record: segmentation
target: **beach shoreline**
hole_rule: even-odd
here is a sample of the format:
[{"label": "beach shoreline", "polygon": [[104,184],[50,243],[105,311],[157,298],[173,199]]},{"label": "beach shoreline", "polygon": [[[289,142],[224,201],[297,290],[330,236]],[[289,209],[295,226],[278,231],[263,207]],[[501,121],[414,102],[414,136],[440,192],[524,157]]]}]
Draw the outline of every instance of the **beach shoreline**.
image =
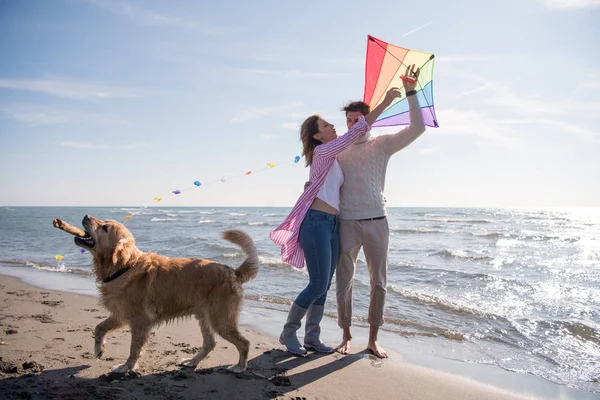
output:
[{"label": "beach shoreline", "polygon": [[[249,370],[239,376],[223,369],[237,360],[237,353],[231,344],[219,338],[214,352],[203,362],[200,370],[181,369],[175,365],[181,358],[188,357],[201,345],[201,338],[195,321],[188,319],[159,327],[155,330],[139,364],[140,378],[108,382],[106,376],[112,367],[125,359],[128,353],[129,333],[123,329],[108,335],[104,359],[93,359],[93,328],[108,313],[99,306],[97,297],[37,288],[12,277],[0,275],[0,297],[2,310],[1,331],[3,371],[0,390],[14,397],[36,398],[75,396],[113,398],[189,398],[201,396],[218,398],[303,398],[310,399],[397,398],[400,392],[405,398],[440,399],[502,399],[563,398],[552,394],[551,383],[536,394],[510,391],[469,378],[422,366],[407,361],[412,355],[392,352],[392,357],[382,362],[364,353],[361,339],[356,341],[352,354],[343,358],[340,354],[302,358],[293,357],[282,351],[272,331],[279,311],[273,316],[270,310],[261,310],[262,317],[252,310],[253,305],[246,305],[242,317],[242,332],[251,342]],[[17,367],[17,373],[9,373],[10,365]],[[513,372],[515,379],[524,378]],[[23,370],[23,365],[35,367]]]}]

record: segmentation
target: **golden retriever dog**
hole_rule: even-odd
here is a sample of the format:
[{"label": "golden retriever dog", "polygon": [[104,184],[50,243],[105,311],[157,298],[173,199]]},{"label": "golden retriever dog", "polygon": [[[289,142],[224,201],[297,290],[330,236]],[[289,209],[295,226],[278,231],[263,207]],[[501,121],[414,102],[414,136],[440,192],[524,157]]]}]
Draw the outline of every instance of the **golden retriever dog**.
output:
[{"label": "golden retriever dog", "polygon": [[241,247],[247,258],[237,269],[206,259],[180,258],[170,258],[151,253],[144,253],[136,247],[134,237],[126,227],[117,221],[109,220],[103,221],[86,215],[82,222],[85,232],[59,220],[54,220],[54,226],[75,235],[75,244],[89,251],[93,257],[93,266],[100,293],[100,301],[111,315],[95,327],[95,355],[100,358],[104,352],[105,334],[126,325],[131,328],[131,345],[129,357],[125,363],[114,368],[113,373],[125,373],[135,370],[143,347],[152,329],[161,323],[182,317],[193,316],[198,320],[203,341],[201,350],[192,358],[180,360],[179,365],[194,368],[215,348],[215,332],[234,345],[239,353],[239,362],[228,368],[235,373],[246,370],[250,342],[239,333],[238,322],[243,295],[242,284],[257,276],[259,262],[256,248],[250,236],[239,230],[224,231],[221,237]]}]

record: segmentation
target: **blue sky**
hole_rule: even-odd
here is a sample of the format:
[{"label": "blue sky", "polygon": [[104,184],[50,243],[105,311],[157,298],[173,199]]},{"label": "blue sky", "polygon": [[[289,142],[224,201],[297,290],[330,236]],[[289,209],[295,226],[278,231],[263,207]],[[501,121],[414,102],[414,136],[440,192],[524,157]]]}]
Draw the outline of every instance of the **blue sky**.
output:
[{"label": "blue sky", "polygon": [[[218,2],[105,0],[0,1],[0,206],[50,205],[55,206],[156,205],[152,198],[162,196],[161,206],[292,206],[301,192],[309,170],[290,161],[301,152],[297,126],[311,113],[320,113],[343,131],[344,118],[339,109],[347,101],[362,98],[366,41],[368,33],[393,44],[436,54],[434,86],[439,129],[429,129],[414,144],[392,157],[387,174],[386,194],[389,206],[600,206],[600,0],[435,1],[417,2],[386,1]],[[267,162],[288,164],[223,183],[218,180],[264,168]],[[193,181],[216,182],[195,189]],[[171,190],[191,188],[180,195],[170,195]],[[394,127],[373,134],[396,132]]]}]

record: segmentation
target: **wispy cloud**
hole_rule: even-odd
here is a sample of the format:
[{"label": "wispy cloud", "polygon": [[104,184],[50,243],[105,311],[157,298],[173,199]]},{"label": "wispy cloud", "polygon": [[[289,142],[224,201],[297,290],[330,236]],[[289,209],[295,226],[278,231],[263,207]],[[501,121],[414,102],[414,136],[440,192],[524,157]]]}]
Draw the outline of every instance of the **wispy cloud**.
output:
[{"label": "wispy cloud", "polygon": [[563,10],[574,10],[587,8],[596,7],[600,6],[600,0],[542,0],[543,3],[548,7],[552,9]]},{"label": "wispy cloud", "polygon": [[291,108],[300,106],[303,102],[295,102],[293,103],[273,106],[261,107],[256,107],[250,108],[241,112],[237,114],[232,118],[230,122],[234,123],[238,123],[256,119],[272,115],[280,114],[280,113],[288,111]]},{"label": "wispy cloud", "polygon": [[462,92],[458,94],[457,98],[460,98],[466,96],[483,91],[490,87],[490,85],[486,83],[487,84],[484,84],[475,88]]},{"label": "wispy cloud", "polygon": [[101,149],[103,150],[110,149],[110,146],[101,144],[96,144],[80,142],[68,141],[63,141],[65,142],[60,142],[60,146],[67,147],[83,149]]},{"label": "wispy cloud", "polygon": [[192,27],[197,26],[195,22],[189,21],[184,19],[163,14],[138,7],[126,1],[96,0],[86,0],[90,3],[106,10],[112,13],[126,18],[141,25],[152,26],[173,26]]},{"label": "wispy cloud", "polygon": [[62,124],[70,122],[69,116],[63,113],[52,111],[28,109],[8,108],[1,108],[0,112],[4,114],[9,118],[13,120],[25,123],[33,127],[58,124]]},{"label": "wispy cloud", "polygon": [[115,125],[126,125],[131,123],[114,115],[105,115],[86,112],[79,110],[74,110],[43,106],[32,104],[26,104],[14,103],[0,106],[0,113],[9,119],[27,124],[32,127],[44,126],[62,124],[86,123],[85,124],[95,123]]},{"label": "wispy cloud", "polygon": [[[272,53],[262,53],[253,54],[251,59],[271,64],[286,64],[297,65],[306,63],[306,57],[299,56],[294,52],[282,50],[282,52]],[[355,69],[364,69],[364,57],[349,57],[341,56],[339,57],[315,57],[310,59],[310,64],[315,65],[315,64],[330,65],[338,69],[342,68]]]},{"label": "wispy cloud", "polygon": [[127,144],[111,146],[109,145],[84,142],[68,141],[64,141],[59,144],[64,147],[76,148],[80,149],[101,150],[115,149],[120,150],[129,150],[146,147],[148,146],[148,143],[142,142],[136,142]]},{"label": "wispy cloud", "polygon": [[468,54],[464,55],[436,55],[435,59],[436,63],[453,64],[469,63],[474,62],[500,60],[504,60],[509,59],[515,55],[509,54]]},{"label": "wispy cloud", "polygon": [[293,122],[288,122],[283,124],[282,123],[282,128],[289,130],[298,131],[300,127],[301,126],[297,123]]},{"label": "wispy cloud", "polygon": [[255,75],[274,76],[289,79],[328,79],[344,75],[348,73],[342,73],[322,72],[298,70],[299,69],[291,70],[263,69],[259,68],[254,69],[250,68],[230,68],[231,71],[237,73],[243,73]]},{"label": "wispy cloud", "polygon": [[405,37],[423,29],[424,28],[432,24],[435,21],[430,21],[425,24],[420,26],[405,33],[401,36]]},{"label": "wispy cloud", "polygon": [[436,147],[432,147],[420,149],[419,151],[421,154],[428,155],[434,154],[439,152],[441,147],[437,146]]},{"label": "wispy cloud", "polygon": [[455,109],[444,109],[437,112],[440,121],[444,121],[442,127],[438,130],[433,129],[429,131],[428,135],[436,134],[443,135],[472,136],[483,140],[488,143],[501,147],[517,147],[518,140],[514,135],[514,131],[507,127],[501,125],[490,123],[490,117],[486,113],[475,110]]},{"label": "wispy cloud", "polygon": [[41,80],[26,79],[20,80],[16,79],[10,80],[4,79],[0,79],[0,88],[18,90],[22,90],[47,94],[63,98],[79,100],[96,99],[134,98],[139,96],[138,91],[128,88],[104,85],[87,82],[81,82],[65,80],[39,79]]},{"label": "wispy cloud", "polygon": [[289,134],[284,134],[280,133],[274,134],[276,133],[264,133],[266,134],[262,134],[262,138],[269,141],[278,139],[287,138],[289,137]]},{"label": "wispy cloud", "polygon": [[[600,116],[597,112],[600,107],[600,102],[580,100],[575,95],[572,99],[564,98],[558,101],[555,97],[523,93],[518,86],[518,81],[513,85],[506,81],[492,80],[473,74],[464,73],[463,77],[466,83],[470,80],[480,85],[475,88],[462,93],[456,98],[486,90],[484,95],[476,104],[485,108],[487,112],[456,110],[447,110],[451,130],[456,134],[468,134],[480,136],[502,146],[514,142],[516,138],[515,134],[518,130],[523,134],[532,130],[544,129],[573,134],[577,137],[586,141],[595,143],[600,140],[600,130],[593,130],[591,121],[600,121]],[[573,115],[585,115],[586,119],[573,119]],[[446,117],[442,108],[440,118],[442,122]],[[477,126],[483,127],[480,132],[476,132]],[[443,126],[449,126],[445,122]]]}]

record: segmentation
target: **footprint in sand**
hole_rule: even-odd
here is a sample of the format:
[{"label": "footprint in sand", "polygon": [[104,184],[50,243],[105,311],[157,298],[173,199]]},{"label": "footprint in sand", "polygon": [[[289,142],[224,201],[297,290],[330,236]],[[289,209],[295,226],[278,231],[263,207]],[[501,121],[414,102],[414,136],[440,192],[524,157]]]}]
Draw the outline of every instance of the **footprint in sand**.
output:
[{"label": "footprint in sand", "polygon": [[377,357],[373,355],[369,354],[364,354],[362,358],[369,359],[372,366],[376,368],[381,368],[383,365],[383,361]]}]

